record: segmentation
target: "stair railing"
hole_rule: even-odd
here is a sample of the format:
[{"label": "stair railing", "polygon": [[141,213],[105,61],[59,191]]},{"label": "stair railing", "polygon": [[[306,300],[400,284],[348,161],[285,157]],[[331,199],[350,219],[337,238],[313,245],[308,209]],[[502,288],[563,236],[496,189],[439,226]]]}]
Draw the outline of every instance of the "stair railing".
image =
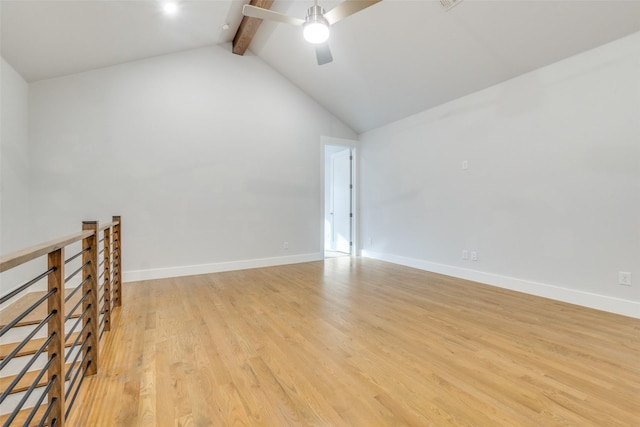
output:
[{"label": "stair railing", "polygon": [[[101,226],[97,221],[83,222],[83,231],[0,257],[0,278],[3,289],[9,288],[4,279],[5,272],[46,257],[46,271],[39,273],[26,282],[0,297],[0,342],[10,341],[5,338],[13,328],[26,327],[30,328],[25,337],[15,344],[3,344],[0,356],[0,375],[14,359],[31,355],[16,375],[10,376],[0,394],[0,408],[5,408],[10,395],[20,390],[22,396],[0,417],[3,427],[15,425],[64,426],[85,377],[97,373],[99,366],[99,341],[110,328],[114,309],[122,304],[121,275],[121,218],[115,215],[110,222]],[[46,291],[32,292],[32,290],[43,286],[46,281]],[[65,259],[65,250],[74,250],[74,254]],[[81,265],[69,269],[73,271],[66,275],[66,266]]]}]

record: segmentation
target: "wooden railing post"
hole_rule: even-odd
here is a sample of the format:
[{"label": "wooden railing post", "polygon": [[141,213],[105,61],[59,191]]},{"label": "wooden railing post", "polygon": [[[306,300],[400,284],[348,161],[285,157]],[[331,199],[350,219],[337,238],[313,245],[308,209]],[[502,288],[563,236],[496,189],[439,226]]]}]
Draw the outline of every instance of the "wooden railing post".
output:
[{"label": "wooden railing post", "polygon": [[114,263],[113,278],[115,305],[120,307],[122,304],[122,280],[121,241],[121,225],[122,223],[121,216],[113,216],[112,220],[118,223],[114,226],[113,235],[113,245],[115,250],[114,257]]},{"label": "wooden railing post", "polygon": [[104,305],[104,331],[110,331],[111,315],[111,309],[112,297],[111,299],[112,287],[111,262],[112,262],[111,252],[112,248],[111,241],[111,227],[104,228],[103,243],[103,261],[104,277],[103,279],[104,287],[103,291],[104,299],[103,307]]},{"label": "wooden railing post", "polygon": [[87,315],[83,321],[83,328],[88,322],[87,331],[84,339],[88,339],[88,343],[84,351],[83,357],[89,352],[88,360],[90,363],[86,371],[86,375],[92,375],[97,373],[99,362],[99,311],[98,304],[99,300],[98,291],[98,221],[83,221],[83,230],[91,230],[95,232],[92,235],[84,239],[82,244],[83,249],[89,248],[91,249],[83,254],[83,264],[90,263],[83,271],[83,295],[89,292],[89,294],[83,302],[83,311],[89,307]]},{"label": "wooden railing post", "polygon": [[64,342],[65,338],[64,327],[64,249],[61,248],[48,253],[48,268],[50,269],[55,267],[55,271],[48,276],[48,292],[56,290],[54,294],[48,298],[48,313],[57,312],[48,322],[48,335],[56,334],[50,343],[47,348],[48,358],[56,356],[48,370],[48,381],[55,381],[48,393],[48,402],[54,402],[53,407],[48,417],[48,425],[52,425],[54,418],[56,421],[56,426],[64,426],[65,388],[65,383]]}]

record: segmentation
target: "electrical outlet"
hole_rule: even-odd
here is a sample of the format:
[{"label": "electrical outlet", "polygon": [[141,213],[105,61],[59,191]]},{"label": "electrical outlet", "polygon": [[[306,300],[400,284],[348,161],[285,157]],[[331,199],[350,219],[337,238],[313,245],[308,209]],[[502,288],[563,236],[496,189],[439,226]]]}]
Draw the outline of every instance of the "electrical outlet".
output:
[{"label": "electrical outlet", "polygon": [[468,160],[463,160],[461,166],[463,170],[467,170],[468,168]]},{"label": "electrical outlet", "polygon": [[477,251],[471,251],[471,259],[472,261],[476,261],[478,260],[478,256]]},{"label": "electrical outlet", "polygon": [[286,250],[290,249],[289,248],[289,244],[288,242],[284,242],[283,247]]},{"label": "electrical outlet", "polygon": [[369,237],[368,242],[369,245],[372,245],[372,237]]},{"label": "electrical outlet", "polygon": [[462,259],[464,260],[468,260],[469,258],[468,250],[464,249],[463,251],[462,249]]},{"label": "electrical outlet", "polygon": [[631,277],[631,273],[629,272],[624,272],[620,271],[619,274],[619,283],[620,285],[631,286],[632,284]]}]

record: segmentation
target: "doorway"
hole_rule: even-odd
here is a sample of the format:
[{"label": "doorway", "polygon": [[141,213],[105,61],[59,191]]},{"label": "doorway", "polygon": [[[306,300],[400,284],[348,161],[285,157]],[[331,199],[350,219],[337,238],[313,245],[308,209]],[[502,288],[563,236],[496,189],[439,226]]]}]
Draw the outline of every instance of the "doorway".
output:
[{"label": "doorway", "polygon": [[325,257],[347,256],[353,253],[353,154],[353,147],[340,145],[324,145],[325,195],[324,234],[324,247]]}]

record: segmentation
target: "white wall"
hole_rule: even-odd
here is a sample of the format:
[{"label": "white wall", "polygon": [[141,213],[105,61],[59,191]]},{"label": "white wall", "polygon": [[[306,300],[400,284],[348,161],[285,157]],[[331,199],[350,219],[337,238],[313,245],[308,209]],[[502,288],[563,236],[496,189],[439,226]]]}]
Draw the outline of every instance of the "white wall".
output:
[{"label": "white wall", "polygon": [[[320,155],[319,144],[321,135],[355,138],[354,132],[255,56],[236,56],[226,46],[205,48],[144,60],[57,79],[32,83],[29,98],[32,154],[32,184],[35,233],[42,238],[77,229],[82,219],[106,220],[113,214],[122,214],[125,279],[141,279],[299,261],[321,258],[321,224],[317,215],[321,208]],[[282,249],[284,241],[289,242],[289,250]]]},{"label": "white wall", "polygon": [[[29,198],[30,187],[29,178],[28,103],[29,86],[4,58],[0,58],[0,219],[0,254],[4,255],[36,244],[31,233]],[[0,274],[0,294],[4,295],[8,291],[25,283],[46,269],[46,259],[40,258]],[[43,280],[31,289],[41,289],[47,284]]]},{"label": "white wall", "polygon": [[1,57],[0,76],[1,81],[0,90],[0,162],[0,253],[5,254],[22,248],[30,244],[28,233],[29,206],[28,202],[29,180],[28,121],[28,83]]},{"label": "white wall", "polygon": [[[365,255],[629,315],[640,316],[640,33],[631,36],[403,120],[361,135],[361,234]],[[618,285],[618,271],[632,272],[633,287]],[[478,261],[461,260],[462,249],[478,251]],[[462,160],[468,160],[469,170],[461,170]]]}]

